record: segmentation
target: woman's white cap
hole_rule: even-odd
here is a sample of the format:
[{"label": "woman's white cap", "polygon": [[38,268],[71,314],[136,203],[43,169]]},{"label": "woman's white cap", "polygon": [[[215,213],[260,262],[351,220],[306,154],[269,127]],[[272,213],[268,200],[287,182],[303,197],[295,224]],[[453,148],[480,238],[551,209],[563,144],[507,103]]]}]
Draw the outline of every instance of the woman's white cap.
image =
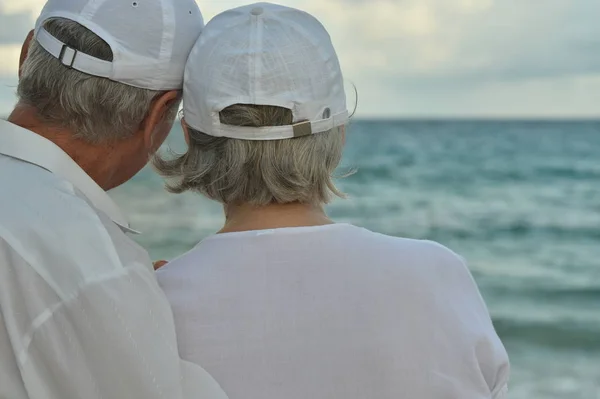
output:
[{"label": "woman's white cap", "polygon": [[[316,18],[302,11],[270,3],[259,3],[227,11],[217,16],[209,22],[192,51],[186,67],[184,86],[184,113],[186,123],[192,128],[208,135],[248,140],[274,140],[292,138],[327,131],[347,123],[348,117],[343,77],[337,56],[328,33]],[[294,125],[256,128],[225,125],[220,122],[220,111],[234,104],[269,105],[292,109]]]},{"label": "woman's white cap", "polygon": [[[87,74],[105,78],[136,87],[153,90],[173,90],[182,88],[185,64],[192,47],[200,35],[204,26],[202,15],[194,0],[48,0],[36,24],[35,37],[39,44],[66,66]],[[79,23],[107,42],[113,53],[113,62],[105,61],[77,51],[63,43],[48,33],[43,27],[45,22],[53,18],[65,18]]]}]

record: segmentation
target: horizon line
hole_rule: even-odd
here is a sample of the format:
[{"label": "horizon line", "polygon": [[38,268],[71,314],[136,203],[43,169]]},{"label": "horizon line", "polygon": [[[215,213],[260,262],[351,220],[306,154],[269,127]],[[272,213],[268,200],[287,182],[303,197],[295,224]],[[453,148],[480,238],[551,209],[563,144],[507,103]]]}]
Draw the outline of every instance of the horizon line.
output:
[{"label": "horizon line", "polygon": [[441,115],[428,115],[418,116],[403,115],[399,116],[357,116],[352,119],[359,121],[431,121],[452,122],[471,121],[494,122],[600,122],[600,115],[596,116],[538,116],[534,115],[530,116],[469,116],[459,115],[455,116]]}]

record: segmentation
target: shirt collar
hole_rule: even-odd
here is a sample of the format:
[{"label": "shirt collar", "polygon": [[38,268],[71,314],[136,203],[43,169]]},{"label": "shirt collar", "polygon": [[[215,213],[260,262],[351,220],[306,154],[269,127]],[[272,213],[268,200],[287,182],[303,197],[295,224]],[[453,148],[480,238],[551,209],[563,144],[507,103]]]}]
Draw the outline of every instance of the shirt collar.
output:
[{"label": "shirt collar", "polygon": [[139,232],[131,229],[125,216],[116,204],[101,187],[97,185],[94,181],[79,165],[54,143],[35,133],[4,120],[0,120],[0,154],[21,160],[38,166],[68,181],[76,187],[96,208],[104,213],[124,231],[139,234]]}]

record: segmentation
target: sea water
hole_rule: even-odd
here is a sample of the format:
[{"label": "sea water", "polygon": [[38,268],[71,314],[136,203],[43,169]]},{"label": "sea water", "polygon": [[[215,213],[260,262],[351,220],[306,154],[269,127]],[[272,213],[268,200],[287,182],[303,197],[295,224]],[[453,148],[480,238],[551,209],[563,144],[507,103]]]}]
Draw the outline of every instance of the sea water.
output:
[{"label": "sea water", "polygon": [[[488,305],[497,330],[509,352],[512,362],[511,399],[600,399],[600,122],[588,121],[571,122],[405,121],[356,121],[349,127],[346,153],[340,173],[355,167],[357,173],[338,182],[350,198],[336,201],[327,208],[334,220],[348,222],[390,235],[435,240],[466,257]],[[221,207],[194,194],[174,195],[165,192],[160,178],[147,168],[130,182],[111,194],[127,212],[134,227],[144,232],[137,240],[157,259],[170,259],[190,249],[203,238],[219,229],[223,221]],[[180,127],[175,127],[167,143],[177,150],[185,150]]]}]

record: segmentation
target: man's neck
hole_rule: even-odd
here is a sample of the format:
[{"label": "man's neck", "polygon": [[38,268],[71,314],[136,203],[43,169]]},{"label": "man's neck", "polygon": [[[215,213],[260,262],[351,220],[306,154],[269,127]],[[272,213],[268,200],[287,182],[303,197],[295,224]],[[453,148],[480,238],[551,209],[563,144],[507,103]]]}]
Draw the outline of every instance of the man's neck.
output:
[{"label": "man's neck", "polygon": [[31,107],[18,104],[7,120],[18,126],[28,130],[41,136],[52,142],[63,150],[70,157],[101,187],[105,190],[115,187],[115,175],[110,169],[111,162],[109,161],[114,155],[110,145],[92,145],[74,137],[73,132],[63,128],[49,126],[40,121],[36,115],[36,111]]},{"label": "man's neck", "polygon": [[219,233],[225,233],[282,228],[297,227],[319,226],[333,224],[334,222],[328,218],[324,210],[321,206],[315,206],[306,204],[294,203],[289,204],[275,204],[259,207],[248,205],[230,205],[225,207],[226,221],[225,225]]}]

